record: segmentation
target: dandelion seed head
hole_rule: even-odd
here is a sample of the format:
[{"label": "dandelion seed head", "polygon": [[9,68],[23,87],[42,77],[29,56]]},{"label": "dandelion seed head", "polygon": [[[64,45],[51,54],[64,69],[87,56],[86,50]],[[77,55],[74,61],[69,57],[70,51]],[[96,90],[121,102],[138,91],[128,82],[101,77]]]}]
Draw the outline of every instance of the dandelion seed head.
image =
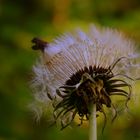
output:
[{"label": "dandelion seed head", "polygon": [[[113,105],[110,96],[115,95],[120,95],[124,96],[129,100],[131,92],[131,84],[129,83],[130,79],[135,79],[138,72],[136,72],[139,65],[137,62],[139,56],[136,52],[135,48],[135,44],[124,37],[121,33],[116,30],[108,29],[100,29],[94,26],[90,26],[89,32],[85,33],[81,29],[77,29],[74,33],[68,33],[61,36],[56,39],[51,43],[47,43],[47,44],[37,64],[33,67],[34,77],[32,83],[32,87],[37,101],[47,104],[48,106],[53,105],[54,107],[54,113],[57,119],[59,117],[62,121],[62,125],[63,129],[66,125],[66,120],[68,125],[73,119],[77,113],[82,118],[86,116],[87,120],[88,120],[90,113],[89,107],[91,103],[97,103],[97,110],[104,113],[103,106],[112,107]],[[120,89],[127,86],[128,90]]]}]

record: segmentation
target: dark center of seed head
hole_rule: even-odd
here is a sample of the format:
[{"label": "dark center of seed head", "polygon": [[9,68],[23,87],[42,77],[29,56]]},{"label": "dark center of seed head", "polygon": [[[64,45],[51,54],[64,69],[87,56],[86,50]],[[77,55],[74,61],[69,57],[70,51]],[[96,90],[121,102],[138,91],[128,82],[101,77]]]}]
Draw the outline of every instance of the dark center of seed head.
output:
[{"label": "dark center of seed head", "polygon": [[[83,76],[84,73],[88,73],[92,78],[94,78],[94,80],[98,79],[99,77],[103,80],[107,78],[107,79],[113,76],[111,73],[106,75],[106,73],[110,70],[102,67],[90,66],[88,68],[86,67],[81,70],[78,71],[74,74],[66,81],[66,85],[76,85],[80,81],[82,76]],[[95,79],[93,76],[93,75],[95,75]]]}]

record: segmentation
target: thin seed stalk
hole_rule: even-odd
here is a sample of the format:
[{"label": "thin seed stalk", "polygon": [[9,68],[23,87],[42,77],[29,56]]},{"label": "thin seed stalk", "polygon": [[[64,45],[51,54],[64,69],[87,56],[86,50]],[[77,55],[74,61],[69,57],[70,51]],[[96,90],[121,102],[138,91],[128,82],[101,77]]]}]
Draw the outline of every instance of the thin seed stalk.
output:
[{"label": "thin seed stalk", "polygon": [[97,126],[96,113],[96,104],[93,104],[91,107],[91,111],[89,125],[89,140],[97,140]]}]

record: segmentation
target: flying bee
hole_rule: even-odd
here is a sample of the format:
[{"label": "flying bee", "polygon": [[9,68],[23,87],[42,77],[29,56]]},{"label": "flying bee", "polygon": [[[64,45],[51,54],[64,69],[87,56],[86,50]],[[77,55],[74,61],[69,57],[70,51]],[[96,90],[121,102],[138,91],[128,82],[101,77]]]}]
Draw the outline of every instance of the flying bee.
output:
[{"label": "flying bee", "polygon": [[45,48],[48,44],[48,42],[42,40],[36,37],[32,39],[32,43],[34,43],[36,44],[32,46],[32,49],[35,50],[41,50],[43,53]]}]

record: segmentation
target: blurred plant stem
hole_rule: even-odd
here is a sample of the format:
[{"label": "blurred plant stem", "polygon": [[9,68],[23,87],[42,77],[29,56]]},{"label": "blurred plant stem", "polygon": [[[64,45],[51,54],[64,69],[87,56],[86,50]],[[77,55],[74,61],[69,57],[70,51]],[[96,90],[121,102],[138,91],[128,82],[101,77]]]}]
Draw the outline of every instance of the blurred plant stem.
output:
[{"label": "blurred plant stem", "polygon": [[97,140],[97,127],[96,114],[96,104],[93,104],[91,107],[91,112],[89,124],[89,140]]},{"label": "blurred plant stem", "polygon": [[54,23],[55,27],[58,27],[65,24],[68,20],[69,18],[69,11],[71,3],[71,1],[69,0],[55,0],[54,3],[54,8],[53,21],[53,25]]}]

